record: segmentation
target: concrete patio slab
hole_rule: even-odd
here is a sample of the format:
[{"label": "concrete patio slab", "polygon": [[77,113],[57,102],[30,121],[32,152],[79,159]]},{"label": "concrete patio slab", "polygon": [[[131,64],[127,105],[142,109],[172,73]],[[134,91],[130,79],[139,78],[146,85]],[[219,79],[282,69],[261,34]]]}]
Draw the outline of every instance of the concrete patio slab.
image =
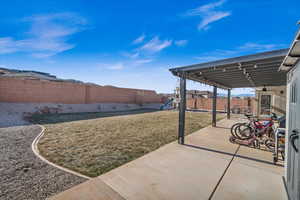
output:
[{"label": "concrete patio slab", "polygon": [[283,176],[284,174],[283,162],[278,162],[276,166],[275,164],[274,166],[272,153],[268,151],[263,151],[258,149],[250,148],[245,146],[241,146],[235,158],[235,162],[238,162],[244,164],[270,172],[272,172],[280,175]]},{"label": "concrete patio slab", "polygon": [[[129,200],[136,200],[145,199],[150,200],[185,199],[194,200],[208,199],[212,196],[212,199],[284,199],[285,193],[281,178],[284,168],[279,166],[275,166],[270,163],[273,153],[240,146],[229,142],[230,131],[229,127],[237,121],[233,120],[223,120],[218,123],[218,127],[214,128],[210,126],[200,130],[186,137],[186,145],[180,145],[175,142],[164,146],[142,157],[113,170],[96,178],[106,185],[97,187],[91,183],[86,186],[78,187],[76,192],[72,190],[67,191],[62,194],[65,200],[73,199],[74,193],[89,193],[87,188],[90,184],[94,189],[90,192],[95,196],[101,198],[103,188],[109,188],[116,192],[123,198]],[[55,197],[52,199],[60,199]],[[82,200],[90,198],[82,198]]]},{"label": "concrete patio slab", "polygon": [[233,144],[229,142],[230,132],[230,128],[227,128],[232,126],[232,124],[236,123],[236,120],[223,120],[219,122],[217,127],[213,127],[209,126],[202,129],[186,137],[186,146],[188,146],[208,151],[214,152],[220,154],[229,155],[233,156],[237,149],[238,145],[233,145]]},{"label": "concrete patio slab", "polygon": [[[281,175],[267,170],[263,170],[257,167],[253,167],[252,162],[256,161],[246,161],[240,158],[234,159],[225,175],[222,180],[212,199],[217,200],[265,200],[269,199],[276,200],[283,200],[287,199],[286,193],[284,187]],[[268,164],[260,163],[260,165],[266,165]],[[243,160],[243,163],[238,161]]]},{"label": "concrete patio slab", "polygon": [[125,199],[99,179],[97,178],[96,178],[76,186],[70,189],[65,192],[59,194],[52,198],[49,199],[51,200],[53,199],[58,200],[64,200],[68,199],[77,200],[125,200]]},{"label": "concrete patio slab", "polygon": [[159,150],[147,155],[142,158],[114,170],[99,177],[104,182],[116,191],[127,200],[156,199],[208,199],[220,177],[231,160],[232,156],[225,155],[221,155],[203,150],[195,149],[183,146],[174,143],[164,147]]}]

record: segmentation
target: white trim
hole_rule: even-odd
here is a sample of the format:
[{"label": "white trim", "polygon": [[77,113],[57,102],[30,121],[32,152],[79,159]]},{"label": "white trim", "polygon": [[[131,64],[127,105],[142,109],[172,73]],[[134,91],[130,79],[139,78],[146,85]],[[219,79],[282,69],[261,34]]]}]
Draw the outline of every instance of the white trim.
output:
[{"label": "white trim", "polygon": [[38,148],[37,144],[44,134],[45,130],[45,127],[41,125],[37,125],[40,126],[42,130],[39,134],[34,140],[32,143],[31,147],[34,154],[44,162],[52,166],[71,174],[84,178],[91,180],[92,178],[79,173],[66,168],[61,166],[57,165],[56,164],[51,162],[42,156],[39,151]]}]

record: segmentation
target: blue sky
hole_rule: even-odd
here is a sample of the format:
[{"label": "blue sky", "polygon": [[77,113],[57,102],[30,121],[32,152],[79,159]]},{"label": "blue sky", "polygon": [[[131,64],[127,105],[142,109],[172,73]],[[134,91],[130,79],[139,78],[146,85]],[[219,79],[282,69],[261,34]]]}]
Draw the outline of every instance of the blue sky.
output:
[{"label": "blue sky", "polygon": [[[68,1],[58,0],[45,1],[33,0],[11,0],[1,2],[0,13],[0,67],[43,71],[56,75],[61,78],[70,78],[102,85],[113,85],[121,87],[153,89],[159,92],[172,92],[177,83],[177,79],[170,74],[168,68],[204,62],[213,60],[288,47],[291,42],[298,27],[296,24],[300,17],[299,13],[300,1],[292,0],[287,1],[279,0],[270,0],[266,1],[256,0],[218,0],[214,1],[202,0],[195,1],[163,0],[144,1],[140,0],[123,1],[77,0]],[[209,89],[211,88],[197,83],[188,82],[188,89]],[[232,92],[236,94],[248,92],[250,89],[239,89]]]}]

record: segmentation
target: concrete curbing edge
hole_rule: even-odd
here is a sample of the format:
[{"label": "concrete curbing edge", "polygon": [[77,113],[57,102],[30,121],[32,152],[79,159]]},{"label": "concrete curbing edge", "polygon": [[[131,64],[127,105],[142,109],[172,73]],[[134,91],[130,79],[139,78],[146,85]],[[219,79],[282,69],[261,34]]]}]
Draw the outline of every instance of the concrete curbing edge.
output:
[{"label": "concrete curbing edge", "polygon": [[40,139],[44,135],[45,129],[45,127],[41,125],[37,125],[40,126],[42,130],[34,140],[31,146],[32,150],[36,156],[44,162],[52,166],[64,171],[68,173],[70,173],[77,176],[88,179],[89,180],[93,178],[86,176],[79,173],[66,168],[61,166],[57,165],[56,164],[51,162],[42,156],[39,151],[37,145]]}]

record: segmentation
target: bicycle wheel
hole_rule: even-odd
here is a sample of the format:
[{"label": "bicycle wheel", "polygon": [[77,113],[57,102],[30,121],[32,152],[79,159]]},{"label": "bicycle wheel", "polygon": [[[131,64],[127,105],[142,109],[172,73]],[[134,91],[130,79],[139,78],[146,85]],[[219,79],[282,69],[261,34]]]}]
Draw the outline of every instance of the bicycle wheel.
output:
[{"label": "bicycle wheel", "polygon": [[236,140],[237,139],[233,136],[231,136],[230,135],[229,140],[231,143],[236,143],[235,139]]},{"label": "bicycle wheel", "polygon": [[231,131],[231,135],[234,137],[236,137],[235,132],[235,128],[241,125],[242,124],[244,123],[237,123],[233,125],[232,124]]},{"label": "bicycle wheel", "polygon": [[270,139],[268,139],[265,141],[265,145],[269,150],[274,151],[275,149],[275,144],[274,140]]},{"label": "bicycle wheel", "polygon": [[235,128],[234,132],[236,137],[239,139],[243,140],[250,139],[252,137],[254,130],[247,124],[245,123],[243,123],[241,124]]},{"label": "bicycle wheel", "polygon": [[259,149],[260,149],[260,144],[259,140],[255,139],[253,142],[253,147]]}]

